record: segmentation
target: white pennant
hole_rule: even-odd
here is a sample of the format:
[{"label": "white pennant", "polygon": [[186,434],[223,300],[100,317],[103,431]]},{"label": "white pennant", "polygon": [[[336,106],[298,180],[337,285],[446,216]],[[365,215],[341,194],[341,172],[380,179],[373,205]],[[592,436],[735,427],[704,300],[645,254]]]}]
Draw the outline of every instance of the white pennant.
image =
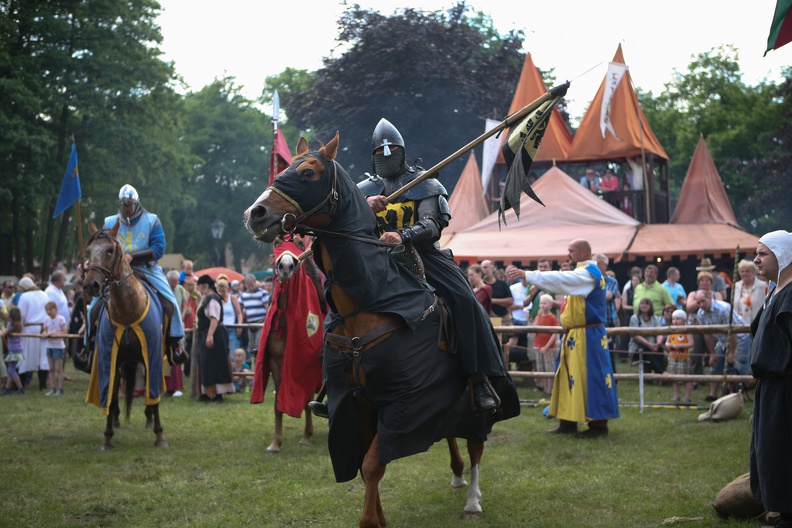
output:
[{"label": "white pennant", "polygon": [[625,64],[610,62],[606,76],[605,89],[600,114],[600,126],[603,138],[603,140],[606,136],[606,129],[618,140],[622,141],[617,135],[614,130],[610,115],[610,109],[612,97],[627,69]]}]

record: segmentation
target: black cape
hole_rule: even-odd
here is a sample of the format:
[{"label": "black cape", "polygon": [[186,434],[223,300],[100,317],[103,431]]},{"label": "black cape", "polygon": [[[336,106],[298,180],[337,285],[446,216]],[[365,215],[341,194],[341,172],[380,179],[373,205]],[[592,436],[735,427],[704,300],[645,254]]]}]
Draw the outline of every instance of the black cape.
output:
[{"label": "black cape", "polygon": [[792,287],[787,287],[768,299],[767,305],[762,307],[752,322],[751,329],[753,336],[750,359],[753,375],[759,379],[755,392],[754,411],[750,451],[750,481],[752,494],[761,500],[766,510],[778,512],[792,512]]}]

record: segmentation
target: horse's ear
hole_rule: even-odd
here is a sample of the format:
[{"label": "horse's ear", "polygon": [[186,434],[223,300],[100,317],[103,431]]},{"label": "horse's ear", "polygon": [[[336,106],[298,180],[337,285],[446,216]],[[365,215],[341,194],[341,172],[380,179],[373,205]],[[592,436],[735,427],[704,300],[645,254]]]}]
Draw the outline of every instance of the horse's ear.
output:
[{"label": "horse's ear", "polygon": [[109,231],[110,235],[114,238],[116,237],[120,227],[120,218],[117,218],[116,222],[112,229]]},{"label": "horse's ear", "polygon": [[91,235],[95,234],[98,230],[98,229],[93,221],[89,221],[88,230],[90,235]]},{"label": "horse's ear", "polygon": [[296,148],[296,152],[297,156],[301,156],[305,154],[310,151],[309,150],[308,143],[304,136],[301,136]]},{"label": "horse's ear", "polygon": [[328,160],[332,160],[336,158],[338,148],[339,138],[339,132],[337,131],[335,136],[330,142],[318,150]]}]

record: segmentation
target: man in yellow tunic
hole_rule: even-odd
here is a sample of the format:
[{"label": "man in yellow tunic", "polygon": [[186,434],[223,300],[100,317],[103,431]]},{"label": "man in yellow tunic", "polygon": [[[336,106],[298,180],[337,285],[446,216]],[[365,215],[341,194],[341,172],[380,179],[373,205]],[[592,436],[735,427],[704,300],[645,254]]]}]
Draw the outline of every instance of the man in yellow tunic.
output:
[{"label": "man in yellow tunic", "polygon": [[556,370],[549,415],[558,418],[559,426],[547,432],[557,434],[577,434],[577,422],[588,422],[589,428],[577,436],[584,438],[592,438],[608,434],[608,420],[619,417],[618,400],[609,353],[607,346],[605,280],[592,256],[591,246],[585,239],[575,239],[568,245],[568,258],[575,268],[571,271],[536,271],[510,270],[509,276],[511,280],[524,277],[526,281],[542,289],[567,295],[561,314],[561,323],[565,332]]}]

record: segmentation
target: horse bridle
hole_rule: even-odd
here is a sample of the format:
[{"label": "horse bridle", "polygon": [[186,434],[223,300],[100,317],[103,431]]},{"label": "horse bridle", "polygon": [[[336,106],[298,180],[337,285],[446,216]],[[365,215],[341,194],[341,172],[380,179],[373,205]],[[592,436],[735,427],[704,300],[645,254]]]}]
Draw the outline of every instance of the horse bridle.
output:
[{"label": "horse bridle", "polygon": [[121,266],[121,261],[124,257],[123,251],[118,251],[121,249],[121,245],[119,241],[105,234],[100,234],[95,238],[106,238],[113,244],[115,256],[110,269],[97,264],[91,264],[83,269],[85,272],[92,271],[97,271],[104,277],[105,285],[110,282],[117,286],[128,279],[133,273],[133,271],[119,279],[113,278],[118,274],[113,271]]},{"label": "horse bridle", "polygon": [[[291,203],[300,212],[299,216],[289,213],[285,213],[280,222],[282,231],[288,234],[297,233],[303,235],[319,235],[324,234],[348,239],[388,248],[392,251],[399,246],[403,248],[403,244],[390,243],[340,232],[325,230],[306,225],[302,223],[321,210],[325,205],[330,204],[329,217],[333,218],[337,206],[339,197],[337,189],[337,182],[338,166],[337,161],[333,158],[333,177],[330,192],[323,200],[308,212],[302,212],[301,206],[293,199],[284,192],[273,186],[269,188]],[[291,228],[287,227],[291,223]]]}]

